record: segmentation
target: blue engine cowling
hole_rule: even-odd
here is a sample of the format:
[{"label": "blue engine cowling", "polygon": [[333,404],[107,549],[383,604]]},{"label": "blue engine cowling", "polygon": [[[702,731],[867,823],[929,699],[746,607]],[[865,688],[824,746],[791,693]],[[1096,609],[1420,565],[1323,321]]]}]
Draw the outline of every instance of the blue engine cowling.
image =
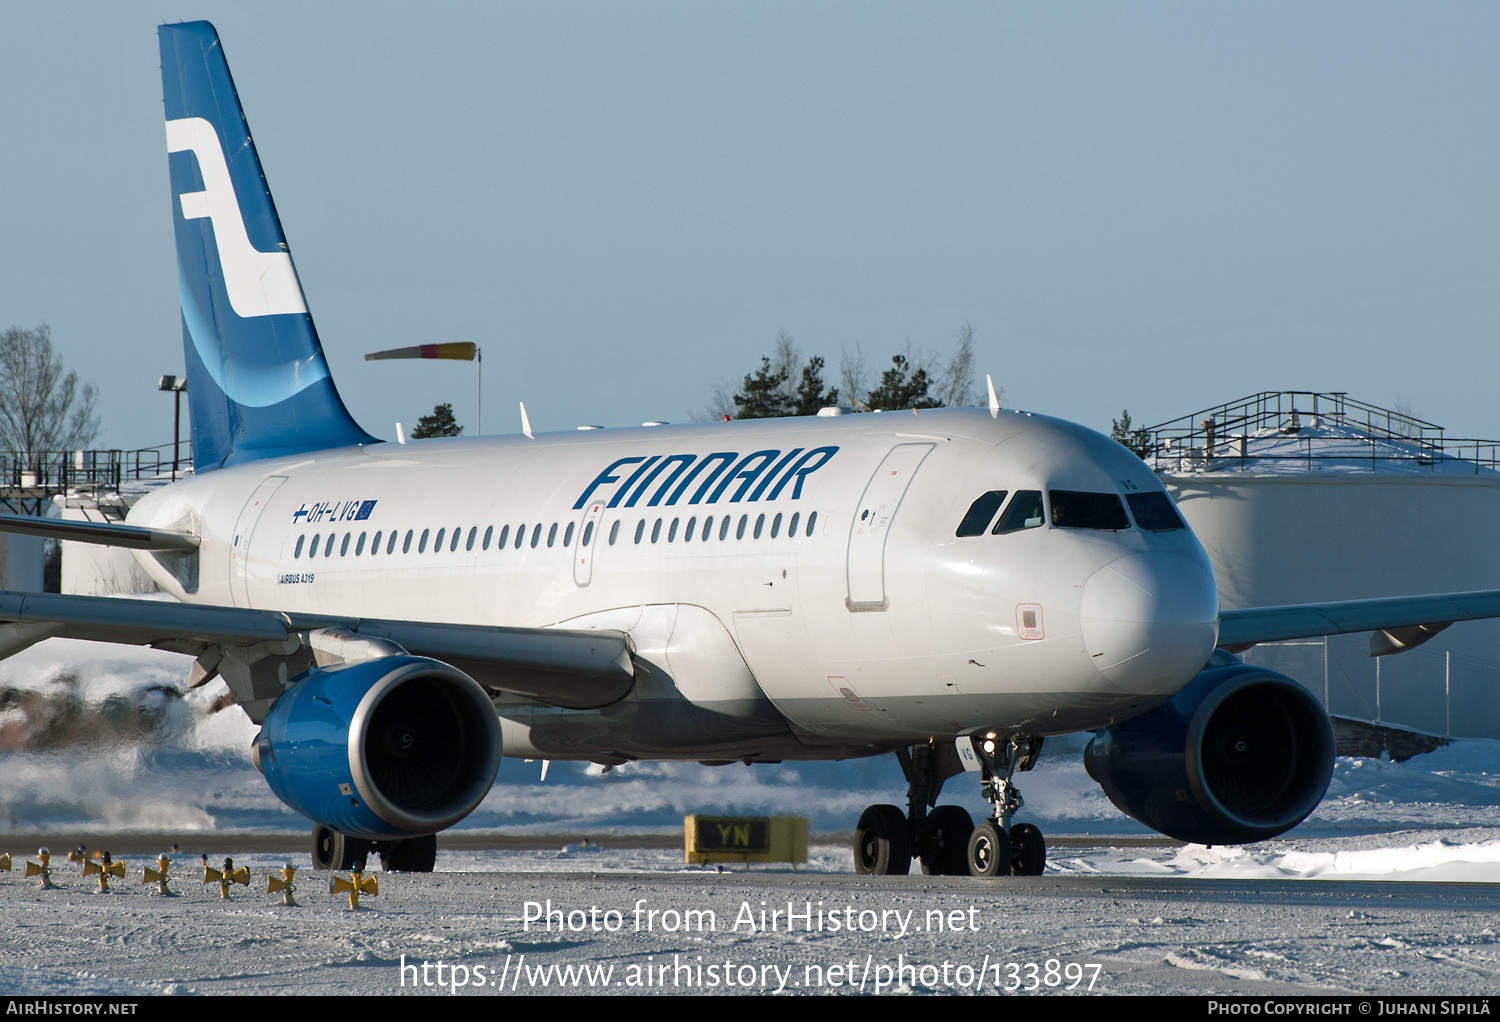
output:
[{"label": "blue engine cowling", "polygon": [[413,656],[394,656],[307,671],[274,704],[253,744],[253,759],[273,791],[286,804],[316,822],[357,838],[377,839],[432,834],[459,821],[478,805],[493,784],[501,760],[501,732],[493,704],[480,686],[464,673],[439,661]]},{"label": "blue engine cowling", "polygon": [[1301,822],[1317,806],[1331,780],[1335,742],[1327,714],[1307,690],[1286,675],[1246,665],[1227,654],[1217,651],[1209,666],[1171,700],[1147,714],[1099,730],[1084,751],[1085,768],[1120,810],[1157,831],[1184,841],[1206,844],[1235,844],[1273,838]]}]

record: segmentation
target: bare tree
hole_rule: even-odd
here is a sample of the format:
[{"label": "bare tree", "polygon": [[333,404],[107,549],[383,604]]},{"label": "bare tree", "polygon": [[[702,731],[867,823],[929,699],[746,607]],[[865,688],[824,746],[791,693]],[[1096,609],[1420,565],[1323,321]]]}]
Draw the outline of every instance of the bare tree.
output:
[{"label": "bare tree", "polygon": [[29,456],[35,453],[84,449],[96,439],[100,423],[93,410],[98,390],[91,384],[80,385],[76,372],[64,369],[62,357],[54,352],[48,326],[44,324],[32,331],[13,326],[0,335],[0,450]]},{"label": "bare tree", "polygon": [[797,380],[802,368],[802,357],[797,345],[788,331],[783,328],[778,333],[772,358],[773,367],[784,375],[783,395],[788,406],[795,403]]},{"label": "bare tree", "polygon": [[711,385],[709,402],[703,410],[688,412],[690,420],[696,422],[719,421],[734,417],[736,407],[733,398],[735,391],[734,386],[722,379]]},{"label": "bare tree", "polygon": [[856,342],[852,353],[847,344],[841,347],[840,369],[841,389],[852,407],[862,411],[868,409],[861,397],[870,390],[871,372],[860,345]]},{"label": "bare tree", "polygon": [[974,328],[966,322],[958,331],[958,348],[951,360],[942,367],[928,373],[934,378],[933,395],[946,407],[968,406],[975,403],[974,362],[975,357],[973,348]]}]

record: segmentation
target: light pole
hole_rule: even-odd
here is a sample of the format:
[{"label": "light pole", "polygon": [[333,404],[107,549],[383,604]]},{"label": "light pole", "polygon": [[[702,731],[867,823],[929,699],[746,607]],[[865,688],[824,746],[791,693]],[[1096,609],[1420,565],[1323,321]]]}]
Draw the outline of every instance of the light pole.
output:
[{"label": "light pole", "polygon": [[172,392],[174,396],[174,429],[172,481],[176,481],[179,467],[180,407],[181,394],[185,391],[187,384],[185,377],[180,379],[173,375],[162,375],[159,381],[159,390]]}]

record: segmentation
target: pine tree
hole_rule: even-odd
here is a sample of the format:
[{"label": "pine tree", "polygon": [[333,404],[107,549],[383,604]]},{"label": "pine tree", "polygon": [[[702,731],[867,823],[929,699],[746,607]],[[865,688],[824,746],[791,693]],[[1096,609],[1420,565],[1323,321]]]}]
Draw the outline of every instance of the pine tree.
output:
[{"label": "pine tree", "polygon": [[795,395],[792,415],[816,415],[822,408],[836,406],[838,402],[838,392],[836,388],[825,392],[821,374],[825,363],[821,357],[814,356],[802,367],[801,380]]},{"label": "pine tree", "polygon": [[868,395],[866,402],[871,409],[898,410],[941,407],[941,402],[929,395],[930,380],[926,370],[920,367],[912,369],[906,357],[898,354],[892,358],[892,367],[883,373],[879,387]]},{"label": "pine tree", "polygon": [[1122,410],[1121,419],[1112,420],[1111,438],[1115,440],[1143,459],[1149,455],[1151,446],[1147,429],[1143,428],[1132,429],[1132,420],[1128,410]]},{"label": "pine tree", "polygon": [[420,418],[416,427],[411,434],[412,439],[420,439],[459,436],[464,428],[456,422],[450,402],[436,405],[432,414]]},{"label": "pine tree", "polygon": [[744,419],[778,417],[793,414],[785,389],[790,374],[786,368],[773,368],[770,357],[764,355],[761,367],[753,374],[746,374],[741,390],[733,396],[737,418]]}]

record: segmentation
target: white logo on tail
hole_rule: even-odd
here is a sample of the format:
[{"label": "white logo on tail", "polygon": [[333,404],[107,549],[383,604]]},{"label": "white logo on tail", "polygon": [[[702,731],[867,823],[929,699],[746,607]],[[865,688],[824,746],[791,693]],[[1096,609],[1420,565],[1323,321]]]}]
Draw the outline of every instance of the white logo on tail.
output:
[{"label": "white logo on tail", "polygon": [[288,252],[259,252],[249,240],[217,133],[210,122],[200,117],[166,121],[168,152],[193,151],[205,186],[203,191],[180,194],[181,209],[185,219],[210,218],[229,300],[235,313],[243,318],[292,313],[307,313],[304,297]]}]

